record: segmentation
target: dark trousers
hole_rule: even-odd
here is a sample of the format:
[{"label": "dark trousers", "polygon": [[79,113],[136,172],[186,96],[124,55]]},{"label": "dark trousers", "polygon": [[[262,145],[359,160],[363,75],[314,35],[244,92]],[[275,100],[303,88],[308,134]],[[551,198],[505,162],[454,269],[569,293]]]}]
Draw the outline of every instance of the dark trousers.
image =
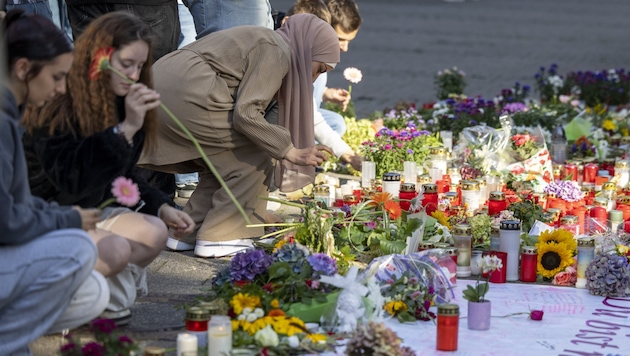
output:
[{"label": "dark trousers", "polygon": [[106,3],[83,5],[67,5],[68,15],[72,30],[73,36],[76,39],[83,31],[88,24],[94,19],[106,13],[117,11],[125,11],[135,15],[148,25],[153,31],[156,39],[153,50],[153,59],[156,60],[168,53],[177,49],[181,31],[178,10],[178,5],[176,0],[172,0],[162,4],[153,6],[146,5],[124,4],[110,4]]}]

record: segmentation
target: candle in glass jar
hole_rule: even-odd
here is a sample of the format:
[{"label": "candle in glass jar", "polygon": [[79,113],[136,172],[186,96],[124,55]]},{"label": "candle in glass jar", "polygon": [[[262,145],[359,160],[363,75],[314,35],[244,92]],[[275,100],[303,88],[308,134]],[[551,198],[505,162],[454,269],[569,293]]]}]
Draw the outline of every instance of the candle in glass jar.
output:
[{"label": "candle in glass jar", "polygon": [[586,288],[586,279],[585,272],[587,268],[590,263],[594,258],[594,250],[595,248],[594,239],[590,238],[582,238],[577,240],[578,244],[577,251],[578,249],[577,260],[577,279],[575,287],[578,288]]},{"label": "candle in glass jar", "polygon": [[500,227],[500,251],[507,253],[506,281],[517,281],[519,278],[519,261],[520,243],[521,225],[520,221],[512,220],[502,220]]},{"label": "candle in glass jar", "polygon": [[433,212],[437,210],[438,204],[438,200],[437,185],[429,183],[430,184],[423,184],[423,197],[422,204],[425,208],[426,214],[429,215]]},{"label": "candle in glass jar", "polygon": [[443,351],[456,351],[458,344],[459,309],[458,305],[454,304],[443,304],[438,305],[437,326],[437,336],[436,349]]},{"label": "candle in glass jar", "polygon": [[198,340],[197,336],[190,333],[180,333],[177,337],[177,356],[197,356],[198,346]]},{"label": "candle in glass jar", "polygon": [[185,328],[188,334],[196,335],[195,336],[199,347],[207,347],[207,337],[208,323],[210,319],[210,315],[208,311],[200,307],[196,307],[191,307],[186,310],[185,323]]},{"label": "candle in glass jar", "polygon": [[453,227],[453,236],[454,246],[457,250],[457,277],[469,277],[471,274],[471,244],[472,234],[470,225],[464,224],[460,224]]},{"label": "candle in glass jar", "polygon": [[232,349],[232,326],[230,318],[228,316],[216,315],[211,318],[208,328],[208,356],[220,356],[229,354]]},{"label": "candle in glass jar", "polygon": [[523,246],[521,250],[521,257],[520,280],[523,282],[536,282],[537,266],[537,256],[538,258],[537,248],[534,246]]},{"label": "candle in glass jar", "polygon": [[591,163],[589,163],[584,166],[584,173],[583,182],[587,183],[591,183],[593,184],[595,183],[595,179],[597,175],[599,168],[597,164]]},{"label": "candle in glass jar", "polygon": [[502,211],[507,209],[507,203],[505,199],[505,193],[497,191],[492,191],[494,192],[490,192],[488,204],[488,215],[493,216],[498,214]]}]

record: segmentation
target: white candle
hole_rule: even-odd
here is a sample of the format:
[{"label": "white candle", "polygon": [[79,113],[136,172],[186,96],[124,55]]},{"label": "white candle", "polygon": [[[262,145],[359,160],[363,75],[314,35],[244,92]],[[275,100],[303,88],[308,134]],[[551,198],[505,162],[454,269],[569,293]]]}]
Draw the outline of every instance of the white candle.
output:
[{"label": "white candle", "polygon": [[362,187],[365,188],[370,188],[371,186],[371,179],[375,179],[376,169],[376,163],[371,161],[365,161],[363,162],[362,163]]},{"label": "white candle", "polygon": [[192,334],[186,333],[180,333],[177,337],[177,356],[197,356],[198,344],[197,336]]},{"label": "white candle", "polygon": [[213,315],[209,323],[208,332],[208,356],[221,356],[228,355],[232,349],[232,329],[231,322],[228,316]]}]

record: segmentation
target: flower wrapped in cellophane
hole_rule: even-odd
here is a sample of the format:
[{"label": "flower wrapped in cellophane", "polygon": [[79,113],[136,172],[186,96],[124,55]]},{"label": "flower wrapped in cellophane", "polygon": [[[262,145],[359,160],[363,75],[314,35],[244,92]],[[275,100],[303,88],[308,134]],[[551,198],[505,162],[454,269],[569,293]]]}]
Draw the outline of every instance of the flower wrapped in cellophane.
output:
[{"label": "flower wrapped in cellophane", "polygon": [[380,305],[386,314],[396,318],[400,321],[431,320],[436,316],[430,308],[436,304],[449,302],[454,296],[450,279],[450,272],[447,264],[453,264],[452,259],[441,249],[433,249],[406,255],[395,254],[380,257],[373,260],[365,270],[364,275],[374,276],[380,287],[382,300],[373,304]]}]

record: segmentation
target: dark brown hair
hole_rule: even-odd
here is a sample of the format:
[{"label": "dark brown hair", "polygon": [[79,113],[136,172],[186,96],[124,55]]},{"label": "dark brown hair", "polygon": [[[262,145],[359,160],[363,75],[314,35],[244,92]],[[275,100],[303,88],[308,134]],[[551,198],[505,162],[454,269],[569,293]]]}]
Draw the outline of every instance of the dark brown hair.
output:
[{"label": "dark brown hair", "polygon": [[326,4],[321,0],[297,0],[291,8],[287,12],[286,16],[290,16],[296,14],[312,14],[316,16],[330,24],[331,24],[331,14]]},{"label": "dark brown hair", "polygon": [[361,25],[362,21],[359,11],[358,6],[354,0],[326,0],[326,4],[332,16],[331,24],[336,30],[338,26],[344,33],[350,33],[358,30]]},{"label": "dark brown hair", "polygon": [[[29,132],[36,128],[48,127],[51,135],[58,131],[69,132],[86,137],[102,131],[118,123],[118,118],[116,110],[116,97],[111,88],[109,73],[100,73],[96,79],[89,79],[89,71],[93,58],[97,51],[103,48],[112,47],[117,50],[138,40],[146,42],[149,47],[148,58],[141,71],[138,82],[153,88],[151,72],[152,62],[152,47],[154,39],[150,28],[138,18],[133,15],[123,12],[113,12],[104,15],[91,22],[75,42],[75,58],[68,76],[68,89],[66,94],[58,97],[46,105],[40,110],[34,111],[25,117],[23,122]],[[146,134],[145,148],[149,150],[154,149],[157,131],[157,114],[154,109],[146,113],[143,128]],[[78,127],[80,132],[74,132],[73,127]]]}]

